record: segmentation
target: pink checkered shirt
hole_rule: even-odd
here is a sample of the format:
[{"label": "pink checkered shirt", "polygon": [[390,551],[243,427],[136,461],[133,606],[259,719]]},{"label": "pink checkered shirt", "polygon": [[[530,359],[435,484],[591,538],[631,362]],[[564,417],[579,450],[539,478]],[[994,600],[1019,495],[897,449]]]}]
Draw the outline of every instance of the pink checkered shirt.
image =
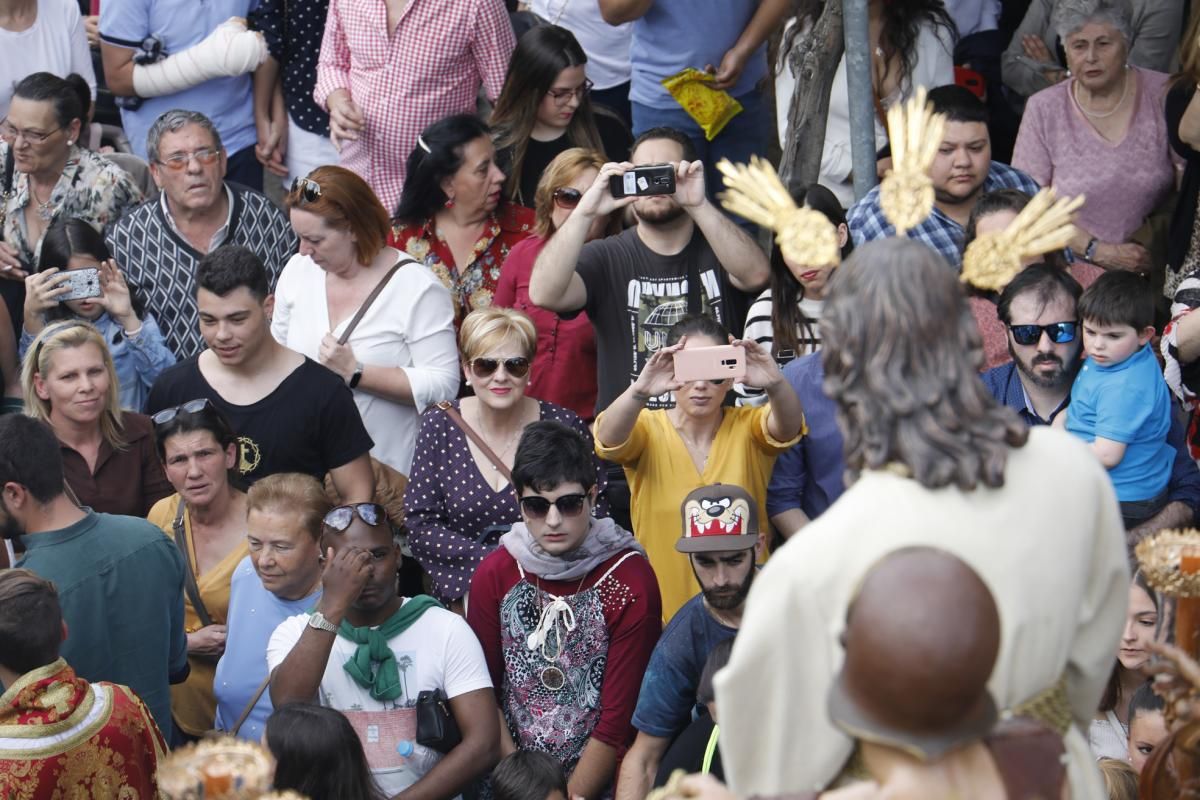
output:
[{"label": "pink checkered shirt", "polygon": [[387,8],[384,0],[331,0],[319,60],[314,98],[323,108],[329,95],[337,89],[347,89],[367,121],[357,141],[344,143],[340,156],[340,164],[366,178],[390,214],[395,211],[402,189],[407,158],[423,128],[449,114],[475,111],[479,86],[482,82],[489,98],[495,99],[500,93],[515,40],[503,0],[410,0],[390,38],[387,29]]}]

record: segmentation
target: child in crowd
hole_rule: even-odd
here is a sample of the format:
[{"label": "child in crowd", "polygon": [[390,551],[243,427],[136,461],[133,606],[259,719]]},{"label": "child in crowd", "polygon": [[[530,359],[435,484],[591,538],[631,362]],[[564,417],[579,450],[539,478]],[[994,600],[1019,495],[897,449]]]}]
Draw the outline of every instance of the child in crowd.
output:
[{"label": "child in crowd", "polygon": [[1065,429],[1087,442],[1109,471],[1127,528],[1131,528],[1153,517],[1165,505],[1166,488],[1173,461],[1173,451],[1166,442],[1171,412],[1169,390],[1148,341],[1154,334],[1154,295],[1149,283],[1132,272],[1114,271],[1105,273],[1082,294],[1077,312],[1083,323],[1083,339],[1087,358],[1072,388]]},{"label": "child in crowd", "polygon": [[1154,692],[1151,683],[1145,683],[1134,693],[1129,705],[1129,735],[1128,754],[1129,762],[1139,774],[1156,746],[1165,740],[1168,735],[1164,714],[1165,703],[1162,697]]},{"label": "child in crowd", "polygon": [[1097,762],[1106,787],[1108,800],[1138,800],[1138,773],[1127,761],[1111,758],[1102,758]]},{"label": "child in crowd", "polygon": [[567,782],[559,761],[545,752],[529,750],[519,750],[510,754],[499,762],[492,772],[491,781],[494,800],[568,800]]}]

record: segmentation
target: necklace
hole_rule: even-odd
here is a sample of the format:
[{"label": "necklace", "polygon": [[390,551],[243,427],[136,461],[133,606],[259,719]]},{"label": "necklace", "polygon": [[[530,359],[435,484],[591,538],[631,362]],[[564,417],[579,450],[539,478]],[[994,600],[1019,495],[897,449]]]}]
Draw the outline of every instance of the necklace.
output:
[{"label": "necklace", "polygon": [[39,199],[32,179],[31,178],[29,184],[30,196],[37,205],[37,212],[39,217],[45,221],[50,221],[54,215],[54,210],[52,206],[53,194],[53,187],[51,190],[50,195],[44,203]]},{"label": "necklace", "polygon": [[694,456],[699,453],[703,453],[703,463],[701,469],[706,465],[711,453],[712,445],[715,440],[716,433],[720,426],[719,422],[707,447],[703,447],[696,441],[683,431],[682,426],[675,416],[669,416],[672,424],[694,460]]},{"label": "necklace", "polygon": [[[508,439],[503,449],[496,451],[497,458],[502,461],[504,456],[513,445],[517,438],[524,430],[525,425],[519,425],[513,433]],[[480,410],[476,408],[476,415],[481,434],[486,441],[490,440],[492,437],[487,434],[485,426],[483,424],[483,417]],[[499,465],[495,463],[490,463],[491,467],[493,471],[499,471]]]},{"label": "necklace", "polygon": [[1116,113],[1123,105],[1127,96],[1129,85],[1129,75],[1127,70],[1124,76],[1123,90],[1121,97],[1117,104],[1110,110],[1106,112],[1093,112],[1084,107],[1079,98],[1078,91],[1079,84],[1077,80],[1073,85],[1072,90],[1073,97],[1077,105],[1084,114],[1092,119],[1102,119],[1110,117]]},{"label": "necklace", "polygon": [[[543,667],[539,675],[540,681],[547,690],[554,692],[560,691],[566,684],[566,674],[558,663],[564,650],[566,636],[577,627],[573,609],[566,599],[541,590],[539,577],[535,576],[535,590],[539,599],[544,592],[551,602],[543,606],[537,627],[528,637],[527,644],[530,650],[537,650],[547,665]],[[586,573],[581,579],[573,596],[578,595],[587,577]],[[550,643],[550,635],[553,631],[554,637],[553,648]]]}]

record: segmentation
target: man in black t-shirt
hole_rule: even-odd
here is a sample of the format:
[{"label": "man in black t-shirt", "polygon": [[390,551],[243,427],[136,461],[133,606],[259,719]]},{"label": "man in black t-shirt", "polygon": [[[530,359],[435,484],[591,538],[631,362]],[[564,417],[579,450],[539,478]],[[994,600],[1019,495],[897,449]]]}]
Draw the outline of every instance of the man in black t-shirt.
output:
[{"label": "man in black t-shirt", "polygon": [[344,503],[373,501],[374,481],[368,455],[373,443],[362,422],[350,389],[330,370],[274,341],[269,328],[274,299],[269,293],[267,272],[261,260],[247,248],[230,245],[215,249],[200,260],[196,275],[200,330],[208,349],[166,370],[156,379],[147,403],[150,415],[205,397],[227,418],[239,438],[239,467],[249,483],[271,474],[286,472],[307,473],[321,480],[328,471]]},{"label": "man in black t-shirt", "polygon": [[[585,309],[596,330],[599,390],[596,411],[602,411],[633,382],[650,356],[665,343],[667,329],[688,313],[706,313],[728,325],[730,287],[751,293],[763,288],[769,277],[769,262],[759,246],[706,198],[703,163],[695,160],[690,139],[670,128],[654,128],[642,134],[634,144],[630,163],[606,163],[569,218],[552,237],[535,262],[528,291],[534,304],[566,315]],[[613,199],[609,187],[611,177],[624,174],[635,166],[669,162],[676,166],[676,194]],[[585,243],[592,221],[632,204],[638,225],[616,236]],[[667,407],[674,403],[669,394],[651,400],[647,407]]]}]

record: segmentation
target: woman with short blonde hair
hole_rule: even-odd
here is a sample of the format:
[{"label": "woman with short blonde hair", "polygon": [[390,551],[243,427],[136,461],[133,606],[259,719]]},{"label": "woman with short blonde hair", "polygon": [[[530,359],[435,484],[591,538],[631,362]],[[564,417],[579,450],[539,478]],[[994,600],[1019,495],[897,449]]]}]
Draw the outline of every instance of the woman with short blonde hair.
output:
[{"label": "woman with short blonde hair", "polygon": [[[472,312],[464,319],[460,334],[463,374],[475,395],[430,409],[422,417],[410,481],[406,493],[408,540],[414,556],[431,577],[433,594],[459,609],[478,563],[495,547],[500,529],[520,520],[517,496],[511,487],[510,474],[518,440],[528,423],[551,418],[572,427],[592,441],[586,425],[573,411],[526,395],[536,344],[536,331],[530,318],[516,310],[491,307]],[[491,457],[466,432],[467,427],[488,446]],[[597,514],[607,516],[607,500],[600,499]],[[601,493],[605,487],[601,471]]]},{"label": "woman with short blonde hair", "polygon": [[112,357],[101,334],[90,323],[71,319],[46,326],[31,345],[22,368],[22,389],[28,414],[52,428],[62,447],[66,485],[80,504],[99,512],[144,517],[156,502],[174,492],[163,471],[156,448],[152,424],[149,417],[120,409],[120,389]]}]

